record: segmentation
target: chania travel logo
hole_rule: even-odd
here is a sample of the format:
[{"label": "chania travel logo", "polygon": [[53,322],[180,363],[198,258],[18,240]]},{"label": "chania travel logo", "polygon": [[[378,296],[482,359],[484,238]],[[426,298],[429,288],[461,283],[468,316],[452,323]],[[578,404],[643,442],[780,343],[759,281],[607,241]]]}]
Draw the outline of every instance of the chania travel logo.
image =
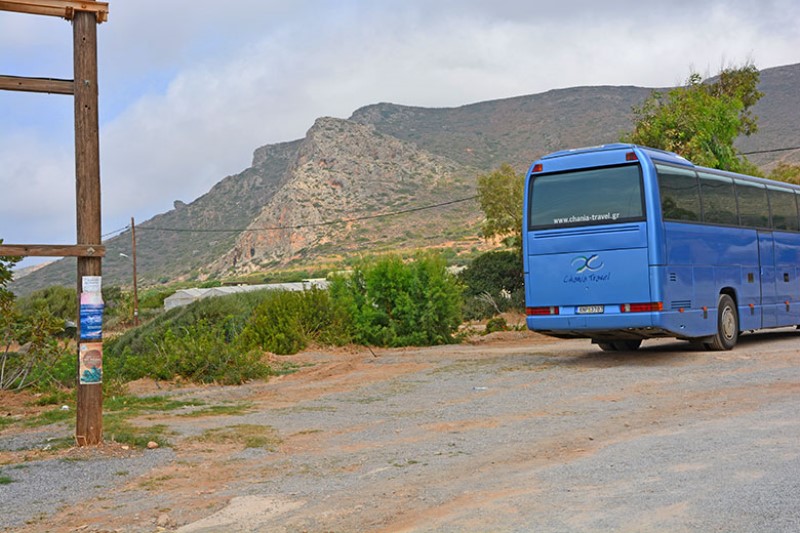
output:
[{"label": "chania travel logo", "polygon": [[602,269],[604,265],[598,254],[596,254],[589,256],[577,256],[571,261],[571,265],[576,267],[576,273],[579,274],[586,272],[596,272]]}]

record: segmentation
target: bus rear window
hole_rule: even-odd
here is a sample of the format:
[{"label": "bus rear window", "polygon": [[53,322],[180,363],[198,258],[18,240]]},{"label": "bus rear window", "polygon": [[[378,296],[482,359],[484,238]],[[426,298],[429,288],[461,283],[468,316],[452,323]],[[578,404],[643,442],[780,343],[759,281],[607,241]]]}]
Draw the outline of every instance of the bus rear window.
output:
[{"label": "bus rear window", "polygon": [[529,229],[539,229],[559,227],[595,225],[644,220],[644,212],[641,176],[639,166],[635,164],[626,166],[607,167],[536,176],[531,182],[529,198]]}]

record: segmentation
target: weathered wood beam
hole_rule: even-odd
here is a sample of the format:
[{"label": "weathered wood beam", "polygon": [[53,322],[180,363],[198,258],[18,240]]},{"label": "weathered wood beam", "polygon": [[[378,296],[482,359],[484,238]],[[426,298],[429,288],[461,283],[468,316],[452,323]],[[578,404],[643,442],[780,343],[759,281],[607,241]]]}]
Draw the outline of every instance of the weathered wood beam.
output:
[{"label": "weathered wood beam", "polygon": [[63,17],[68,20],[72,20],[76,11],[90,12],[95,14],[96,22],[101,23],[107,21],[108,17],[108,3],[90,0],[0,0],[0,10],[40,15]]},{"label": "weathered wood beam", "polygon": [[20,91],[70,95],[74,94],[74,84],[73,80],[56,79],[48,78],[37,78],[10,76],[6,76],[0,75],[0,90]]},{"label": "weathered wood beam", "polygon": [[0,256],[27,257],[104,257],[106,250],[104,245],[49,245],[31,244],[27,245],[13,244],[0,244]]}]

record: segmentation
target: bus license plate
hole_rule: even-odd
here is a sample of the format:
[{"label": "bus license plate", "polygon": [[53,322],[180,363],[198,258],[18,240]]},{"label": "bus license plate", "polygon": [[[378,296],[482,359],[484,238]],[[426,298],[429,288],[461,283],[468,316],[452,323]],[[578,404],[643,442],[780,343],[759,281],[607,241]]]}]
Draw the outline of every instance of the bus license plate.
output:
[{"label": "bus license plate", "polygon": [[577,314],[600,314],[604,313],[604,305],[589,305],[587,306],[580,306],[576,309]]}]

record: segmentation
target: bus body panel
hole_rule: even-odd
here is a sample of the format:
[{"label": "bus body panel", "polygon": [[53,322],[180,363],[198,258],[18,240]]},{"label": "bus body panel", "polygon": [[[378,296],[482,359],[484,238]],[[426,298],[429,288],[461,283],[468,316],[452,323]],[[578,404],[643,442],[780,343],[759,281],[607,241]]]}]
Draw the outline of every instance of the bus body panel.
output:
[{"label": "bus body panel", "polygon": [[758,235],[760,270],[761,307],[762,319],[761,327],[775,327],[778,325],[777,316],[777,307],[778,297],[776,283],[776,276],[774,246],[774,238],[772,233],[759,231]]},{"label": "bus body panel", "polygon": [[774,246],[777,294],[784,296],[777,303],[777,321],[779,326],[800,324],[800,234],[794,233],[774,232]]},{"label": "bus body panel", "polygon": [[[740,331],[800,324],[800,232],[796,226],[780,232],[772,217],[786,217],[786,211],[773,211],[772,195],[765,229],[746,225],[740,200],[722,201],[740,213],[739,226],[700,222],[697,214],[692,220],[674,220],[674,204],[669,205],[670,220],[663,220],[660,188],[661,170],[657,173],[655,163],[677,169],[673,174],[704,172],[721,177],[716,181],[732,180],[737,198],[741,180],[751,189],[761,187],[793,190],[800,205],[800,188],[760,179],[700,168],[673,154],[631,145],[611,145],[597,148],[564,151],[546,156],[533,164],[526,178],[523,227],[523,257],[526,285],[526,305],[534,311],[527,321],[530,329],[561,337],[589,337],[597,340],[643,338],[664,336],[705,339],[717,333],[717,309],[721,294],[729,294],[737,304]],[[549,218],[552,209],[544,204],[535,228],[531,228],[530,197],[534,180],[540,176],[577,171],[605,177],[599,169],[623,165],[634,160],[639,165],[645,220],[604,225],[593,223],[585,225],[557,214]],[[641,302],[661,306],[661,311],[621,312],[620,305]],[[551,305],[557,314],[543,316],[535,311]],[[574,194],[592,195],[591,183]]]},{"label": "bus body panel", "polygon": [[[529,299],[541,306],[558,305],[562,307],[561,313],[576,313],[575,306],[605,305],[604,313],[608,313],[610,306],[628,303],[638,303],[649,302],[651,297],[646,248],[633,248],[629,249],[594,250],[590,252],[569,252],[557,254],[539,255],[530,258],[530,267],[534,275],[535,283],[529,283]],[[627,300],[621,300],[620,295],[626,295]]]}]

